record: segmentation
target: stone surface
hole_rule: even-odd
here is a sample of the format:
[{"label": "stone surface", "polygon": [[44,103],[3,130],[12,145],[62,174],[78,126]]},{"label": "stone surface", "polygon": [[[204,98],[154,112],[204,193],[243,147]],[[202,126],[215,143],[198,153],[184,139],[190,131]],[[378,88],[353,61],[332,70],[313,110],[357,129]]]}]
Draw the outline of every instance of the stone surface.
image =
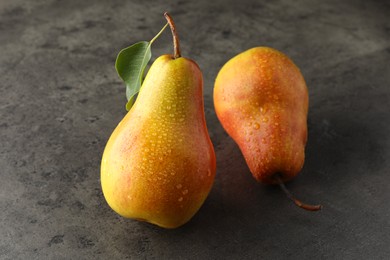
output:
[{"label": "stone surface", "polygon": [[[136,0],[130,1],[109,1],[1,0],[0,8],[0,259],[276,259],[390,259],[390,171],[390,88],[390,6],[388,1],[311,1],[307,0],[249,1],[173,1],[157,2]],[[218,168],[214,187],[203,207],[187,225],[175,230],[164,230],[151,225],[121,218],[108,207],[102,195],[99,179],[100,158],[109,135],[124,115],[125,95],[124,87],[114,69],[115,56],[120,49],[137,41],[151,39],[165,23],[162,13],[167,10],[174,16],[180,34],[183,55],[197,61],[204,73],[205,110],[211,137],[216,149]],[[272,46],[289,55],[301,69],[307,81],[310,93],[309,134],[306,163],[300,176],[288,185],[290,190],[305,201],[323,203],[323,212],[311,213],[295,207],[278,188],[257,184],[251,176],[238,148],[223,130],[215,115],[212,102],[213,81],[220,67],[235,54],[258,45]],[[166,31],[153,47],[154,58],[172,50],[170,33]]]}]

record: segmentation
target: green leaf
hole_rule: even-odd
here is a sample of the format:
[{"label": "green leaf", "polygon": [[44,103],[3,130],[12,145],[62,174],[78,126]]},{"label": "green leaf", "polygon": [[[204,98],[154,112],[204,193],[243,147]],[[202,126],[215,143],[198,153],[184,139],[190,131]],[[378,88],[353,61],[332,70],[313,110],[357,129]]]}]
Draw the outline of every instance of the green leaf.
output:
[{"label": "green leaf", "polygon": [[142,41],[135,44],[120,51],[118,55],[116,60],[115,67],[119,75],[126,85],[126,95],[128,102],[126,105],[126,109],[129,110],[132,106],[134,102],[134,95],[138,93],[141,87],[142,78],[146,67],[151,58],[151,53],[150,42]]},{"label": "green leaf", "polygon": [[151,58],[151,45],[164,30],[168,24],[166,24],[154,38],[150,42],[144,41],[139,42],[121,50],[118,55],[116,60],[115,67],[120,78],[125,82],[126,86],[126,96],[128,101],[126,105],[126,110],[129,111],[133,105],[135,100],[135,95],[140,91],[144,73],[146,67]]}]

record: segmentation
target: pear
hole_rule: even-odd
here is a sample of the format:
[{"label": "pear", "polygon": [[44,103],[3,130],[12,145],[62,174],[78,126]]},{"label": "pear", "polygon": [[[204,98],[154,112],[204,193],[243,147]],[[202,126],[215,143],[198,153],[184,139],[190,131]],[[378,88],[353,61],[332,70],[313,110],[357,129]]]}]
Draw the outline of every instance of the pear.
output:
[{"label": "pear", "polygon": [[136,102],[116,128],[109,139],[103,154],[101,166],[101,182],[104,196],[111,208],[119,214],[125,217],[148,222],[166,228],[176,228],[189,221],[199,209],[208,195],[214,180],[216,168],[216,160],[214,150],[208,134],[204,112],[203,89],[203,79],[199,66],[192,60],[181,57],[176,30],[171,17],[167,14],[165,15],[171,27],[175,45],[175,55],[162,55],[153,63],[143,83]]},{"label": "pear", "polygon": [[227,62],[219,72],[215,82],[214,93],[214,104],[217,116],[226,131],[238,145],[254,178],[259,182],[271,184],[280,184],[286,192],[283,183],[292,179],[300,172],[304,164],[307,138],[308,90],[304,79],[298,67],[285,55],[279,51],[268,47],[256,47],[239,54]]}]

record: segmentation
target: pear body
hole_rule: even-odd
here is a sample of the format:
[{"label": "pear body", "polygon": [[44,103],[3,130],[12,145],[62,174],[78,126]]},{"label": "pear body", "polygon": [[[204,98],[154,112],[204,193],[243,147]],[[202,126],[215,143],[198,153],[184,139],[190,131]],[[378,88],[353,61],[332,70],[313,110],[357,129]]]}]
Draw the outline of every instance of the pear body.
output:
[{"label": "pear body", "polygon": [[290,180],[299,173],[304,164],[307,135],[308,91],[305,81],[298,67],[284,54],[274,49],[266,47],[255,47],[235,56],[224,65],[216,78],[214,90],[214,102],[216,113],[223,127],[238,145],[253,176],[260,182],[274,184],[278,182],[275,178],[275,174],[279,174],[284,182]]},{"label": "pear body", "polygon": [[104,196],[112,209],[122,216],[149,222],[165,228],[175,228],[184,224],[197,212],[206,198],[212,186],[216,169],[216,162],[214,150],[208,134],[205,120],[203,104],[203,80],[201,71],[196,63],[188,59],[182,57],[174,59],[169,55],[162,55],[152,65],[144,81],[136,102],[111,135],[104,151],[101,166],[101,182]]}]

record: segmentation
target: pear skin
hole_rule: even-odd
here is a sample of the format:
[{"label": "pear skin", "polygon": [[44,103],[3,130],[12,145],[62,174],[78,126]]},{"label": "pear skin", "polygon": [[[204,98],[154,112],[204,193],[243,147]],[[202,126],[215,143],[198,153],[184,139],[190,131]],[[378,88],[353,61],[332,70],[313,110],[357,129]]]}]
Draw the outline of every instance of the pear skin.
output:
[{"label": "pear skin", "polygon": [[202,74],[197,64],[190,60],[182,57],[174,59],[171,55],[163,55],[156,60],[151,67],[145,79],[138,97],[134,105],[111,135],[104,151],[101,167],[101,182],[105,198],[113,210],[125,217],[146,221],[165,228],[175,228],[184,224],[197,212],[206,198],[212,186],[216,169],[216,160],[214,150],[208,134],[205,120],[203,104],[203,83]]},{"label": "pear skin", "polygon": [[266,47],[255,47],[235,56],[224,65],[216,78],[214,92],[214,104],[217,115],[223,127],[239,146],[250,170],[257,181],[272,184],[280,183],[280,179],[275,178],[277,174],[283,182],[290,180],[300,172],[304,164],[307,135],[308,91],[305,81],[298,67],[284,54],[274,49]]}]

